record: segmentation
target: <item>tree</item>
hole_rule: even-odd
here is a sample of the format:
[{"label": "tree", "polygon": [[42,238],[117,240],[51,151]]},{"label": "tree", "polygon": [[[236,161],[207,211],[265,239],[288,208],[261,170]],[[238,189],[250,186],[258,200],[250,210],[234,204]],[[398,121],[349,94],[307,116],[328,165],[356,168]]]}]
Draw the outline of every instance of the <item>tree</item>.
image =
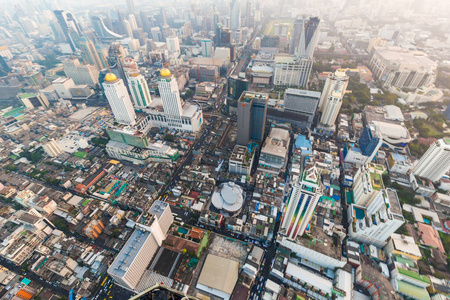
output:
[{"label": "tree", "polygon": [[111,234],[110,237],[115,238],[116,238],[121,234],[121,230],[119,228],[115,228]]}]

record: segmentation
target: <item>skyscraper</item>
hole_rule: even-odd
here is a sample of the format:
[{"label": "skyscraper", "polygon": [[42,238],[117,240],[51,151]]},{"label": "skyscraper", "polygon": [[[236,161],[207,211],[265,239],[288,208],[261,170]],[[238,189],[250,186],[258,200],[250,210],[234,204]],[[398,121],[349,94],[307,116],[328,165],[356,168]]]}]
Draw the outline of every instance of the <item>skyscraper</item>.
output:
[{"label": "skyscraper", "polygon": [[201,43],[202,53],[204,57],[211,57],[212,55],[213,50],[212,41],[209,39],[205,39],[201,41]]},{"label": "skyscraper", "polygon": [[77,48],[77,43],[79,42],[79,38],[81,34],[81,30],[74,16],[69,12],[65,12],[61,10],[55,10],[54,13],[63,32],[73,52],[75,52]]},{"label": "skyscraper", "polygon": [[168,69],[163,69],[158,80],[158,86],[165,114],[169,116],[173,116],[180,117],[182,114],[182,100],[180,96],[177,82],[175,78]]},{"label": "skyscraper", "polygon": [[258,141],[262,141],[264,137],[265,124],[267,111],[267,106],[269,97],[268,94],[245,91],[243,92],[238,101],[237,108],[237,143],[240,145],[247,146],[250,140]]},{"label": "skyscraper", "polygon": [[343,72],[337,71],[333,74],[330,74],[326,81],[321,97],[319,104],[319,109],[322,113],[320,123],[326,126],[333,126],[339,113],[348,83],[349,77]]},{"label": "skyscraper", "polygon": [[179,40],[178,36],[173,36],[171,37],[167,37],[166,40],[167,48],[170,54],[177,58],[179,57],[181,53],[180,49]]},{"label": "skyscraper", "polygon": [[237,76],[233,75],[229,77],[228,76],[227,91],[227,96],[235,100],[238,100],[244,91],[248,90],[249,85],[249,81],[246,79],[238,78]]},{"label": "skyscraper", "polygon": [[368,162],[370,162],[373,158],[381,146],[382,142],[382,138],[380,134],[376,129],[376,128],[370,126],[366,126],[363,131],[361,135],[359,140],[359,144],[362,154],[369,157]]},{"label": "skyscraper", "polygon": [[416,164],[413,169],[413,173],[418,176],[423,177],[432,181],[435,182],[439,181],[445,173],[449,171],[450,167],[450,138],[444,138],[434,142]]},{"label": "skyscraper", "polygon": [[137,68],[133,68],[128,72],[129,76],[128,77],[129,87],[134,104],[135,108],[142,108],[146,107],[150,105],[152,101],[148,87],[147,83],[143,75],[142,76]]},{"label": "skyscraper", "polygon": [[241,26],[240,21],[241,23],[241,17],[240,0],[232,0],[231,3],[231,11],[230,15],[231,17],[230,24],[230,28],[233,33],[233,35],[239,30]]},{"label": "skyscraper", "polygon": [[316,46],[318,41],[320,19],[316,17],[312,17],[308,18],[299,16],[295,21],[291,40],[290,49],[290,54],[294,54],[298,57],[312,59],[314,52]]},{"label": "skyscraper", "polygon": [[134,0],[127,0],[127,7],[128,11],[132,13],[136,11],[135,9],[135,5]]},{"label": "skyscraper", "polygon": [[302,236],[307,228],[308,224],[309,224],[315,209],[322,195],[321,188],[320,176],[315,166],[311,165],[305,167],[303,174],[299,180],[299,182],[296,182],[291,189],[287,202],[281,223],[280,230],[287,238],[294,239],[298,236]]},{"label": "skyscraper", "polygon": [[101,61],[96,49],[95,46],[92,41],[86,38],[81,38],[80,44],[81,54],[85,62],[89,63],[89,64],[93,65],[99,70],[103,69],[103,65],[102,61]]},{"label": "skyscraper", "polygon": [[110,105],[115,118],[117,122],[122,124],[129,125],[136,125],[136,116],[135,111],[126,87],[122,79],[118,79],[116,75],[112,73],[108,73],[105,77],[105,82],[104,80],[103,85],[106,97]]},{"label": "skyscraper", "polygon": [[114,42],[113,44],[112,42],[108,51],[108,65],[111,72],[115,74],[118,78],[125,80],[126,79],[126,75],[123,69],[124,59],[126,55],[122,46],[119,42]]}]

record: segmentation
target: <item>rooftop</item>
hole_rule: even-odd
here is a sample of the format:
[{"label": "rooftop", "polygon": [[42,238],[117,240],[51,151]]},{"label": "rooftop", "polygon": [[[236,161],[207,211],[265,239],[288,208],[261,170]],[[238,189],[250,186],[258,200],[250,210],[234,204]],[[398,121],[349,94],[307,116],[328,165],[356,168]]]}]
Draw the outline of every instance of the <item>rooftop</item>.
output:
[{"label": "rooftop", "polygon": [[417,246],[413,237],[397,234],[395,233],[391,235],[391,237],[392,241],[396,250],[419,257],[422,257],[419,247]]},{"label": "rooftop", "polygon": [[225,258],[210,254],[209,253],[204,264],[198,280],[198,284],[227,293],[227,294],[231,294],[238,279],[239,263],[235,261]]}]

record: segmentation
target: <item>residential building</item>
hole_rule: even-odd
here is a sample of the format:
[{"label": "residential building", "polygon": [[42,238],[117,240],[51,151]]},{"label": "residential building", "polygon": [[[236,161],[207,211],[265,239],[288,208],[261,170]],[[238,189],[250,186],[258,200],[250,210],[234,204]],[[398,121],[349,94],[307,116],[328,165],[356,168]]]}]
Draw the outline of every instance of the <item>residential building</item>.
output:
[{"label": "residential building", "polygon": [[105,77],[105,82],[103,82],[103,87],[105,91],[106,98],[107,98],[113,112],[115,118],[118,123],[129,125],[136,125],[136,116],[133,105],[129,96],[128,91],[122,79],[118,79],[116,75],[112,73],[108,73]]},{"label": "residential building", "polygon": [[415,165],[413,169],[413,173],[418,176],[428,179],[434,182],[439,181],[445,173],[449,171],[450,167],[450,138],[443,138],[432,144],[429,148],[425,153]]},{"label": "residential building", "polygon": [[374,199],[365,206],[353,204],[348,208],[349,236],[357,241],[373,245],[381,248],[385,246],[390,236],[405,222],[402,214],[402,210],[396,191],[388,188],[377,193]]},{"label": "residential building", "polygon": [[261,142],[264,138],[264,134],[267,111],[267,105],[269,97],[268,94],[244,91],[239,98],[237,108],[237,128],[238,132],[237,137],[237,143],[243,146],[247,146],[250,140]]},{"label": "residential building", "polygon": [[44,148],[45,153],[51,157],[56,157],[62,153],[63,152],[60,148],[56,141],[53,139],[48,142],[42,145],[43,150]]},{"label": "residential building", "polygon": [[98,238],[98,237],[102,232],[105,227],[101,221],[102,220],[91,220],[85,227],[83,230],[84,234],[89,238],[94,240]]},{"label": "residential building", "polygon": [[174,36],[172,37],[167,37],[166,39],[167,49],[171,55],[177,58],[179,57],[181,53],[180,49],[179,40],[178,36]]},{"label": "residential building", "polygon": [[256,149],[252,145],[256,146],[256,144],[251,144],[247,146],[236,145],[229,159],[229,172],[232,173],[246,175],[250,175],[252,167]]},{"label": "residential building", "polygon": [[319,110],[322,114],[321,116],[320,123],[326,126],[334,126],[337,117],[339,113],[348,83],[349,77],[343,72],[336,71],[334,74],[330,74],[326,81],[321,97],[319,104]]},{"label": "residential building", "polygon": [[306,166],[302,176],[295,182],[290,191],[285,209],[283,215],[280,228],[280,232],[289,239],[295,240],[297,236],[302,236],[305,232],[310,222],[315,209],[322,195],[320,176],[315,166],[314,165]]}]

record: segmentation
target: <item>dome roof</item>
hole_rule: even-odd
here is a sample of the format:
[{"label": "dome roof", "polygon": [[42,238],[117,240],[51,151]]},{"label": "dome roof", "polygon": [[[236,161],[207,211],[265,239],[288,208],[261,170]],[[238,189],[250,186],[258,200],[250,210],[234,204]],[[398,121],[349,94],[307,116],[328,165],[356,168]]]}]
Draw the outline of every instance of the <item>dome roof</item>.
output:
[{"label": "dome roof", "polygon": [[235,185],[232,181],[227,183],[223,183],[218,190],[215,191],[212,196],[212,203],[217,209],[221,209],[226,211],[230,213],[235,213],[239,211],[242,207],[244,203],[243,189],[239,185]]},{"label": "dome roof", "polygon": [[107,82],[113,81],[117,79],[117,76],[116,75],[112,73],[109,73],[105,75],[105,81],[109,81]]},{"label": "dome roof", "polygon": [[171,74],[171,73],[169,69],[165,68],[161,70],[160,75],[164,77],[172,75]]}]

